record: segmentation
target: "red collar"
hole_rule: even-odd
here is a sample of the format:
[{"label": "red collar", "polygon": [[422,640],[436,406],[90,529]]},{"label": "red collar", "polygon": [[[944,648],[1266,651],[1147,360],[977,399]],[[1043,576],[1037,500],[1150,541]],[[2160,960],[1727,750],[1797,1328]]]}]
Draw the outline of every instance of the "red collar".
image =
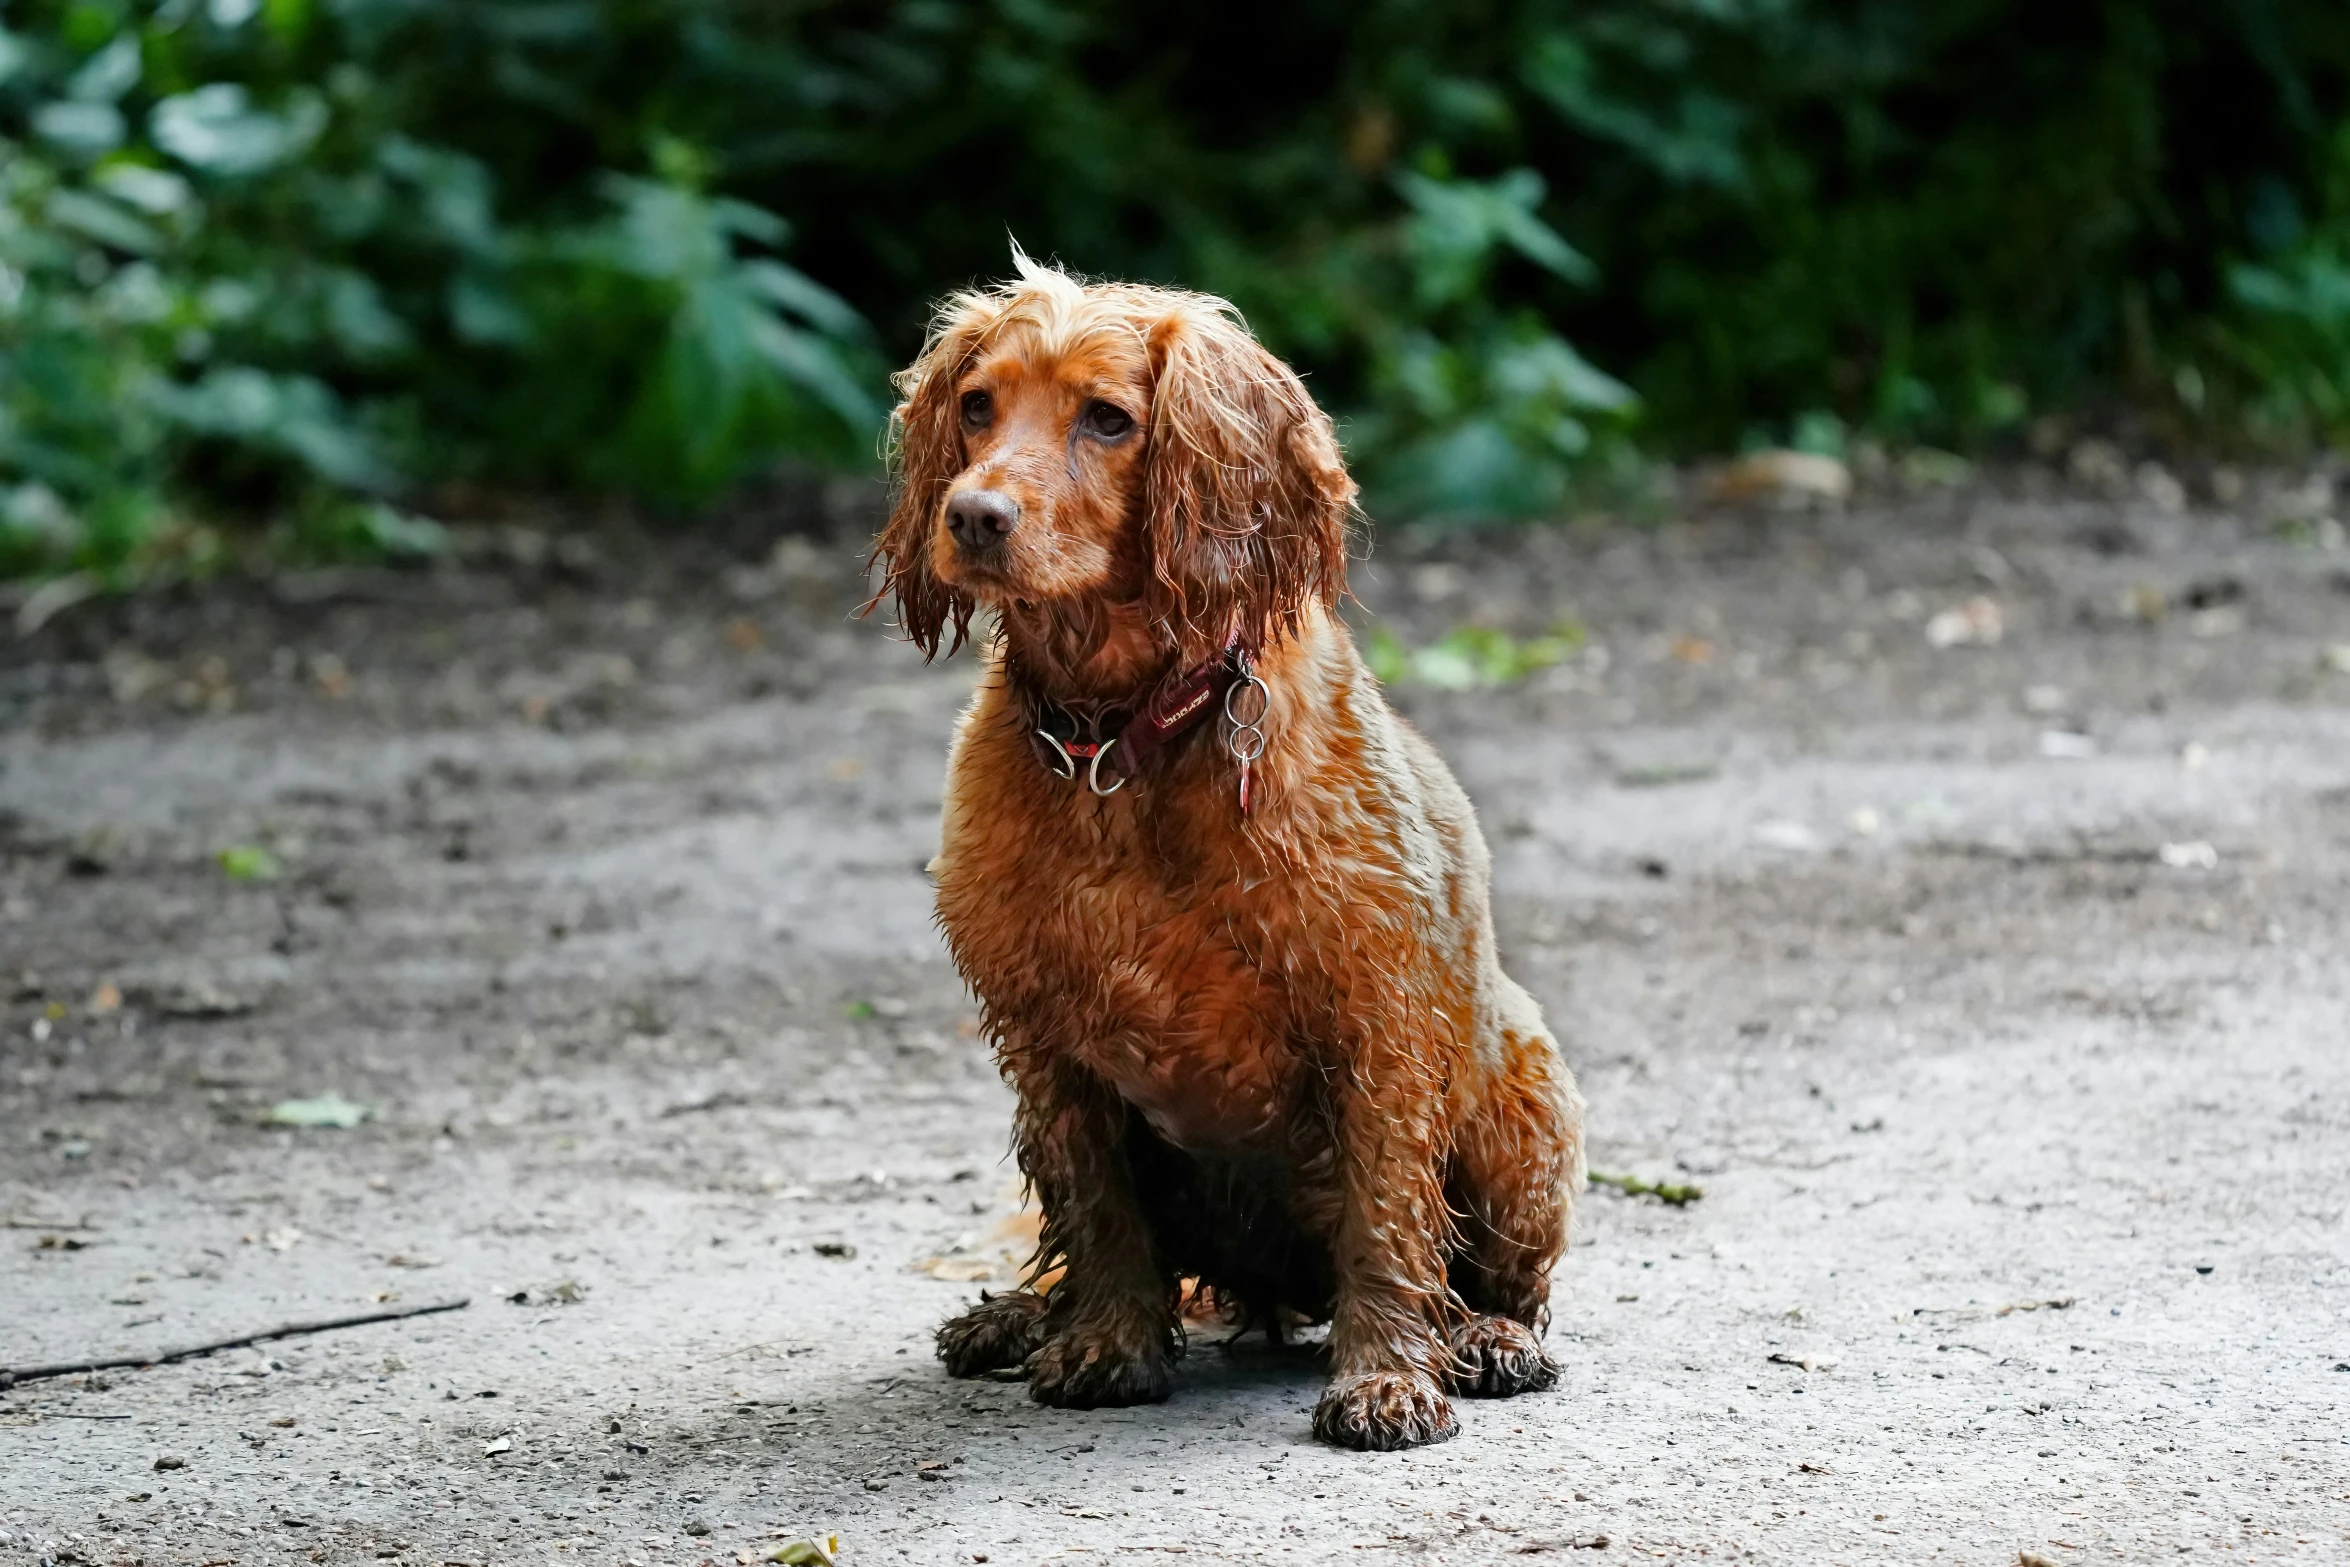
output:
[{"label": "red collar", "polygon": [[1177,740],[1219,713],[1234,723],[1236,742],[1244,730],[1256,740],[1234,745],[1234,757],[1241,762],[1241,800],[1244,813],[1248,807],[1250,764],[1261,751],[1262,704],[1251,721],[1243,725],[1230,710],[1234,690],[1248,684],[1265,693],[1249,655],[1236,635],[1216,657],[1166,679],[1143,700],[1099,706],[1086,714],[1046,698],[1015,671],[1013,678],[1027,709],[1030,745],[1045,768],[1072,781],[1082,774],[1095,795],[1110,795],[1157,764]]}]

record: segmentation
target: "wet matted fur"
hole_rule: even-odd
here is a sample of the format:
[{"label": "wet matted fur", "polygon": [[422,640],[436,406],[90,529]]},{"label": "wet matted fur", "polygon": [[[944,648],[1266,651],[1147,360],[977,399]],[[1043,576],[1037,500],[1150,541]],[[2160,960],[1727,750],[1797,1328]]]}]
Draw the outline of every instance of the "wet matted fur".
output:
[{"label": "wet matted fur", "polygon": [[[1328,1322],[1332,1376],[1313,1423],[1326,1440],[1377,1450],[1442,1439],[1457,1429],[1447,1393],[1506,1396],[1556,1380],[1540,1340],[1583,1169],[1580,1097],[1535,1004],[1499,967],[1489,906],[1488,855],[1467,799],[1434,750],[1390,710],[1337,617],[1356,498],[1329,422],[1292,371],[1261,349],[1222,301],[1158,288],[1082,282],[1022,258],[1016,280],[951,297],[898,389],[895,507],[874,552],[906,633],[929,654],[961,644],[978,609],[992,616],[978,689],[952,740],[936,883],[939,920],[1017,1098],[1016,1154],[1043,1214],[1033,1277],[1064,1268],[1052,1291],[996,1294],[940,1330],[938,1352],[955,1375],[1022,1366],[1037,1400],[1082,1408],[1161,1399],[1170,1391],[1181,1279],[1196,1278],[1261,1322],[1288,1310]],[[1248,812],[1222,720],[1192,729],[1148,772],[1107,797],[1044,767],[1030,737],[1040,702],[1081,713],[1129,705],[1236,644],[1251,653],[1270,696]],[[1010,530],[971,527],[977,491]],[[960,495],[965,539],[948,526]]]}]

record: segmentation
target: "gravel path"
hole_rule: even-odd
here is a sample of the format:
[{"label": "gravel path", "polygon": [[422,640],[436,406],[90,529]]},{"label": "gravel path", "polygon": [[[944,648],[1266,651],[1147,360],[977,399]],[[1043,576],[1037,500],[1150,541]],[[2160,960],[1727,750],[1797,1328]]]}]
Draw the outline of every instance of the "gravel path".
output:
[{"label": "gravel path", "polygon": [[[770,557],[549,548],[520,531],[470,536],[466,561],[429,574],[333,573],[77,608],[0,659],[0,1363],[161,1348],[283,1321],[466,1295],[466,1310],[0,1392],[0,1562],[739,1563],[800,1534],[838,1534],[843,1563],[1255,1561],[2344,1562],[2350,1551],[2350,666],[2350,570],[2336,530],[2029,492],[2021,481],[1813,517],[1710,516],[1653,530],[1382,541],[1358,588],[1411,645],[1472,621],[1532,634],[1572,615],[1593,637],[1582,656],[1503,691],[1399,690],[1478,800],[1494,845],[1505,957],[1548,1009],[1590,1101],[1594,1168],[1703,1186],[1689,1207],[1595,1189],[1554,1294],[1558,1392],[1465,1407],[1460,1440],[1407,1455],[1353,1456],[1312,1442],[1313,1355],[1196,1335],[1167,1406],[1083,1414],[1035,1408],[1016,1384],[946,1381],[926,1341],[1021,1245],[1002,1089],[930,926],[926,883],[947,727],[969,681],[852,622],[850,549],[792,535]],[[272,1106],[333,1095],[371,1111],[353,1128],[271,1126]]]}]

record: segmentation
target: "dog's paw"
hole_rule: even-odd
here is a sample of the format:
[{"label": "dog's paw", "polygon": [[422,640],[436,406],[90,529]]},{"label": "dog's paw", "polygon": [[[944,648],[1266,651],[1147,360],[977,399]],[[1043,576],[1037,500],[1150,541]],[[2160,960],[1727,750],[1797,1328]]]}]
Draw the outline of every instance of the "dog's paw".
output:
[{"label": "dog's paw", "polygon": [[1478,1314],[1455,1326],[1448,1336],[1454,1364],[1447,1380],[1452,1392],[1471,1397],[1508,1397],[1524,1392],[1545,1390],[1555,1385],[1560,1371],[1532,1329],[1508,1318]]},{"label": "dog's paw", "polygon": [[1125,1344],[1108,1334],[1076,1326],[1048,1338],[1027,1361],[1031,1395],[1039,1403],[1077,1409],[1115,1407],[1164,1401],[1171,1391],[1172,1379],[1168,1355],[1161,1346]]},{"label": "dog's paw", "polygon": [[1458,1425],[1449,1400],[1430,1378],[1414,1372],[1384,1371],[1354,1375],[1334,1381],[1321,1398],[1312,1423],[1317,1437],[1337,1445],[1363,1451],[1390,1451],[1446,1440],[1458,1433]]},{"label": "dog's paw", "polygon": [[1046,1300],[1025,1290],[996,1294],[983,1294],[979,1305],[942,1325],[936,1335],[936,1351],[951,1377],[973,1377],[995,1370],[1022,1365],[1041,1343]]}]

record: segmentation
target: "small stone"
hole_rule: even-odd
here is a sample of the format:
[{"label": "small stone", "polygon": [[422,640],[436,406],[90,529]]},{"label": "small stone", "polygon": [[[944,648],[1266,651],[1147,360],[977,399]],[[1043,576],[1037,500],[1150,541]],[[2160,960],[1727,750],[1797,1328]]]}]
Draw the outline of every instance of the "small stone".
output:
[{"label": "small stone", "polygon": [[712,1527],[706,1520],[698,1519],[689,1520],[684,1526],[685,1532],[689,1535],[697,1537],[704,1537],[712,1533]]},{"label": "small stone", "polygon": [[183,1457],[175,1455],[164,1455],[156,1458],[153,1463],[153,1469],[158,1472],[173,1471],[183,1469],[187,1466],[187,1460]]}]

